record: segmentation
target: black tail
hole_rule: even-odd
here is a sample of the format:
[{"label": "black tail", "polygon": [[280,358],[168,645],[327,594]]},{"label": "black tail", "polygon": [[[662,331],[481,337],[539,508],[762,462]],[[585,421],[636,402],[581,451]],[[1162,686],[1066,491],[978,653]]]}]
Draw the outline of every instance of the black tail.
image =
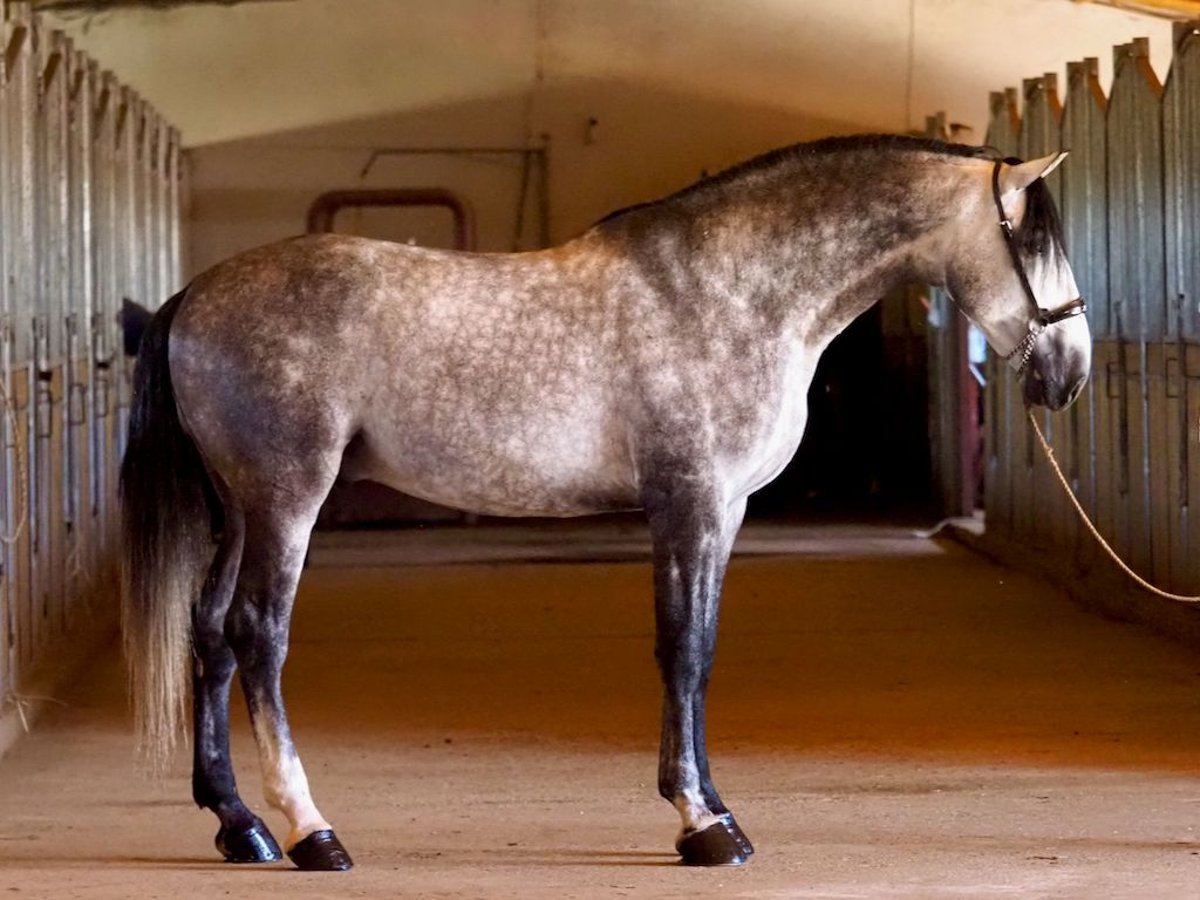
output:
[{"label": "black tail", "polygon": [[212,551],[213,489],[195,443],[182,429],[168,364],[168,340],[172,321],[185,295],[186,289],[165,303],[150,322],[142,338],[135,371],[128,442],[120,473],[123,534],[122,627],[133,702],[142,751],[159,769],[170,755],[185,717],[188,688],[191,615]]}]

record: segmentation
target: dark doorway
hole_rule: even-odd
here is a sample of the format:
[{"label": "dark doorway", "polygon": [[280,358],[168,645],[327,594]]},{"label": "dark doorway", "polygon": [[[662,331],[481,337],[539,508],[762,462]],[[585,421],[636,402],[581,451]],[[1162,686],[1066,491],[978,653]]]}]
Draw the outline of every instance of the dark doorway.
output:
[{"label": "dark doorway", "polygon": [[751,498],[747,517],[776,518],[909,514],[924,515],[932,509],[926,316],[920,290],[906,290],[892,295],[863,314],[832,342],[820,360],[809,393],[809,418],[806,434],[794,459],[778,478]]}]

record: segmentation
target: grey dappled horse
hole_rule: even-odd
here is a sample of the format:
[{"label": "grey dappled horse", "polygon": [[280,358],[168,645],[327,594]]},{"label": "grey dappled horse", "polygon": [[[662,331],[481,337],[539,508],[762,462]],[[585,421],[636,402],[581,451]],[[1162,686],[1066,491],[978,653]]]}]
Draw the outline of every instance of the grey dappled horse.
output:
[{"label": "grey dappled horse", "polygon": [[686,864],[743,863],[754,850],[712,784],[705,745],[705,706],[724,570],[750,493],[770,482],[793,456],[806,426],[806,394],[819,354],[850,321],[896,285],[916,281],[943,286],[1023,378],[1026,400],[1058,410],[1075,398],[1090,370],[1090,337],[1049,192],[1040,178],[1062,158],[996,161],[977,149],[894,136],[826,139],[775,151],[666,198],[614,214],[562,246],[520,254],[457,253],[335,235],[302,237],[243,253],[203,273],[159,310],[142,341],[123,479],[126,583],[124,625],[138,720],[146,746],[164,760],[180,727],[190,672],[194,712],[194,798],[219,816],[218,848],[230,861],[280,859],[275,839],[237,794],[228,746],[228,696],[234,670],[239,669],[260,753],[267,802],[288,817],[287,852],[301,869],[349,868],[350,858],[315,805],[289,730],[280,685],[293,601],[314,519],[336,476],[373,480],[444,505],[492,515],[574,516],[616,510],[645,509],[652,535],[657,656],[664,686],[659,790],[683,818],[677,848]]}]

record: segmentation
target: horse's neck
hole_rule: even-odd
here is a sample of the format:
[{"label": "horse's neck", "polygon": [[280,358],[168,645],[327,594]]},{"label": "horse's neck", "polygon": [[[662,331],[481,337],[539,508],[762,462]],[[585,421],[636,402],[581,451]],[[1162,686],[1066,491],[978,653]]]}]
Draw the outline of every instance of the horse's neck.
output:
[{"label": "horse's neck", "polygon": [[854,319],[893,288],[907,282],[931,280],[922,249],[944,221],[957,187],[944,174],[932,179],[915,159],[910,166],[892,165],[879,180],[862,179],[856,187],[847,187],[846,177],[824,177],[818,165],[789,182],[783,172],[776,186],[764,185],[753,191],[753,201],[734,184],[678,227],[689,232],[679,245],[700,248],[686,255],[679,264],[691,269],[708,302],[758,306],[767,320],[779,323],[781,337],[797,338],[810,346],[822,347]]}]

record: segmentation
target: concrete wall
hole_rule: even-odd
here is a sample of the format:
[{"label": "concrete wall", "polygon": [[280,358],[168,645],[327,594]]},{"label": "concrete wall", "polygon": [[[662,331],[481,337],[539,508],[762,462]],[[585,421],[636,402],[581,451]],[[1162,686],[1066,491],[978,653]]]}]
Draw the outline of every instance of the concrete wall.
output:
[{"label": "concrete wall", "polygon": [[[522,173],[519,156],[386,157],[361,174],[373,147],[521,145],[549,140],[549,234],[561,241],[613,208],[654,197],[764,149],[829,133],[919,127],[928,111],[944,110],[982,140],[987,91],[1018,83],[1022,76],[1061,69],[1065,60],[1094,54],[1110,69],[1112,44],[1149,34],[1159,61],[1169,54],[1169,28],[1164,22],[1093,5],[1054,0],[466,0],[408,3],[391,0],[283,0],[232,7],[202,6],[166,12],[116,12],[61,22],[87,50],[135,86],[181,129],[190,154],[193,201],[189,216],[192,271],[246,247],[303,230],[303,212],[315,194],[334,187],[441,185],[464,193],[479,211],[481,248],[506,249],[538,243],[536,204],[527,193],[523,233],[516,232]],[[339,226],[441,244],[449,232],[442,214],[339,219]]]}]

